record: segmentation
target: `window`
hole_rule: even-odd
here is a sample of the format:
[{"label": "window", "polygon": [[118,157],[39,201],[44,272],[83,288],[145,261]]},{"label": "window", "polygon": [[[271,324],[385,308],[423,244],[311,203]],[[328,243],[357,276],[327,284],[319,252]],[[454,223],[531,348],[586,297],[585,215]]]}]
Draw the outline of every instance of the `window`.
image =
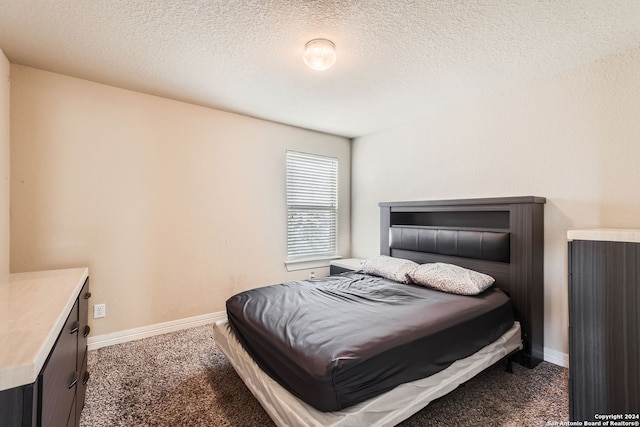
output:
[{"label": "window", "polygon": [[296,152],[286,151],[287,211],[287,261],[328,258],[337,256],[338,194],[338,160],[334,158]]}]

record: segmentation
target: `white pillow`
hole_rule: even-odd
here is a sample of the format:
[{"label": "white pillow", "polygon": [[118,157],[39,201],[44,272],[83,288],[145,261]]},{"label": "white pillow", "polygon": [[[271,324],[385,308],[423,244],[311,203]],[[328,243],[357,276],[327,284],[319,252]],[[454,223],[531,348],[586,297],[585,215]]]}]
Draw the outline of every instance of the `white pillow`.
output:
[{"label": "white pillow", "polygon": [[491,276],[451,264],[441,263],[431,263],[419,265],[408,274],[413,283],[421,285],[437,290],[455,294],[466,295],[476,295],[482,292],[491,286],[496,280]]},{"label": "white pillow", "polygon": [[420,265],[409,260],[381,255],[367,260],[363,263],[363,269],[364,273],[379,276],[402,283],[410,283],[410,279],[408,273]]}]

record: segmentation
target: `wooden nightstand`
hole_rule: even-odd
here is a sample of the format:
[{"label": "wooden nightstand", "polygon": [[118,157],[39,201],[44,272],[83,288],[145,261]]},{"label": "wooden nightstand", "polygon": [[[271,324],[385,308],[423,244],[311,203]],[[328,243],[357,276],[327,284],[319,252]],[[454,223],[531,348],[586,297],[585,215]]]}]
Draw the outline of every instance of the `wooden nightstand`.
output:
[{"label": "wooden nightstand", "polygon": [[330,261],[330,275],[338,274],[350,271],[354,271],[361,270],[363,260],[356,258],[351,258],[347,259],[342,259],[334,260]]}]

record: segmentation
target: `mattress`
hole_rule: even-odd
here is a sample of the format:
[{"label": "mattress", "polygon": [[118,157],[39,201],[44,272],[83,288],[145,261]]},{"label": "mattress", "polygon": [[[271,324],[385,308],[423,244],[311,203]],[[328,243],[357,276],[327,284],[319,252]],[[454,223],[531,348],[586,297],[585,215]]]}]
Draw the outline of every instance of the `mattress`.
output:
[{"label": "mattress", "polygon": [[496,287],[474,297],[454,295],[358,273],[347,273],[308,281],[297,281],[250,290],[231,297],[227,302],[228,322],[238,340],[261,369],[292,394],[320,411],[339,411],[388,391],[401,384],[429,376],[450,366],[454,361],[467,357],[494,341],[514,325],[513,311],[509,298]]},{"label": "mattress", "polygon": [[332,412],[321,412],[291,394],[260,369],[237,339],[228,324],[228,319],[217,321],[213,326],[213,334],[216,345],[226,356],[237,373],[277,426],[284,427],[386,427],[393,426],[413,415],[431,402],[449,393],[462,384],[514,351],[522,348],[519,322],[515,322],[512,328],[495,341],[472,355],[455,362],[447,368],[431,376],[407,383],[402,384],[387,392],[343,410]]}]

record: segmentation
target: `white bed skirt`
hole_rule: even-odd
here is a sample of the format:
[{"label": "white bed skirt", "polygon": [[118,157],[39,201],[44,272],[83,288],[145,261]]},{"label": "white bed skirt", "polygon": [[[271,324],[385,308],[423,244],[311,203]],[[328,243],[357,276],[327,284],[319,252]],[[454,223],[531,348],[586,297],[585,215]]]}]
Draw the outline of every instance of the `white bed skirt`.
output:
[{"label": "white bed skirt", "polygon": [[341,411],[329,412],[321,412],[310,406],[291,394],[259,368],[234,335],[225,319],[215,323],[213,328],[216,345],[226,356],[238,374],[275,423],[283,427],[305,426],[346,427],[377,426],[393,426],[414,414],[436,399],[445,395],[521,346],[520,324],[516,322],[512,328],[495,341],[469,357],[457,361],[446,369],[426,378],[403,384],[385,393]]}]

